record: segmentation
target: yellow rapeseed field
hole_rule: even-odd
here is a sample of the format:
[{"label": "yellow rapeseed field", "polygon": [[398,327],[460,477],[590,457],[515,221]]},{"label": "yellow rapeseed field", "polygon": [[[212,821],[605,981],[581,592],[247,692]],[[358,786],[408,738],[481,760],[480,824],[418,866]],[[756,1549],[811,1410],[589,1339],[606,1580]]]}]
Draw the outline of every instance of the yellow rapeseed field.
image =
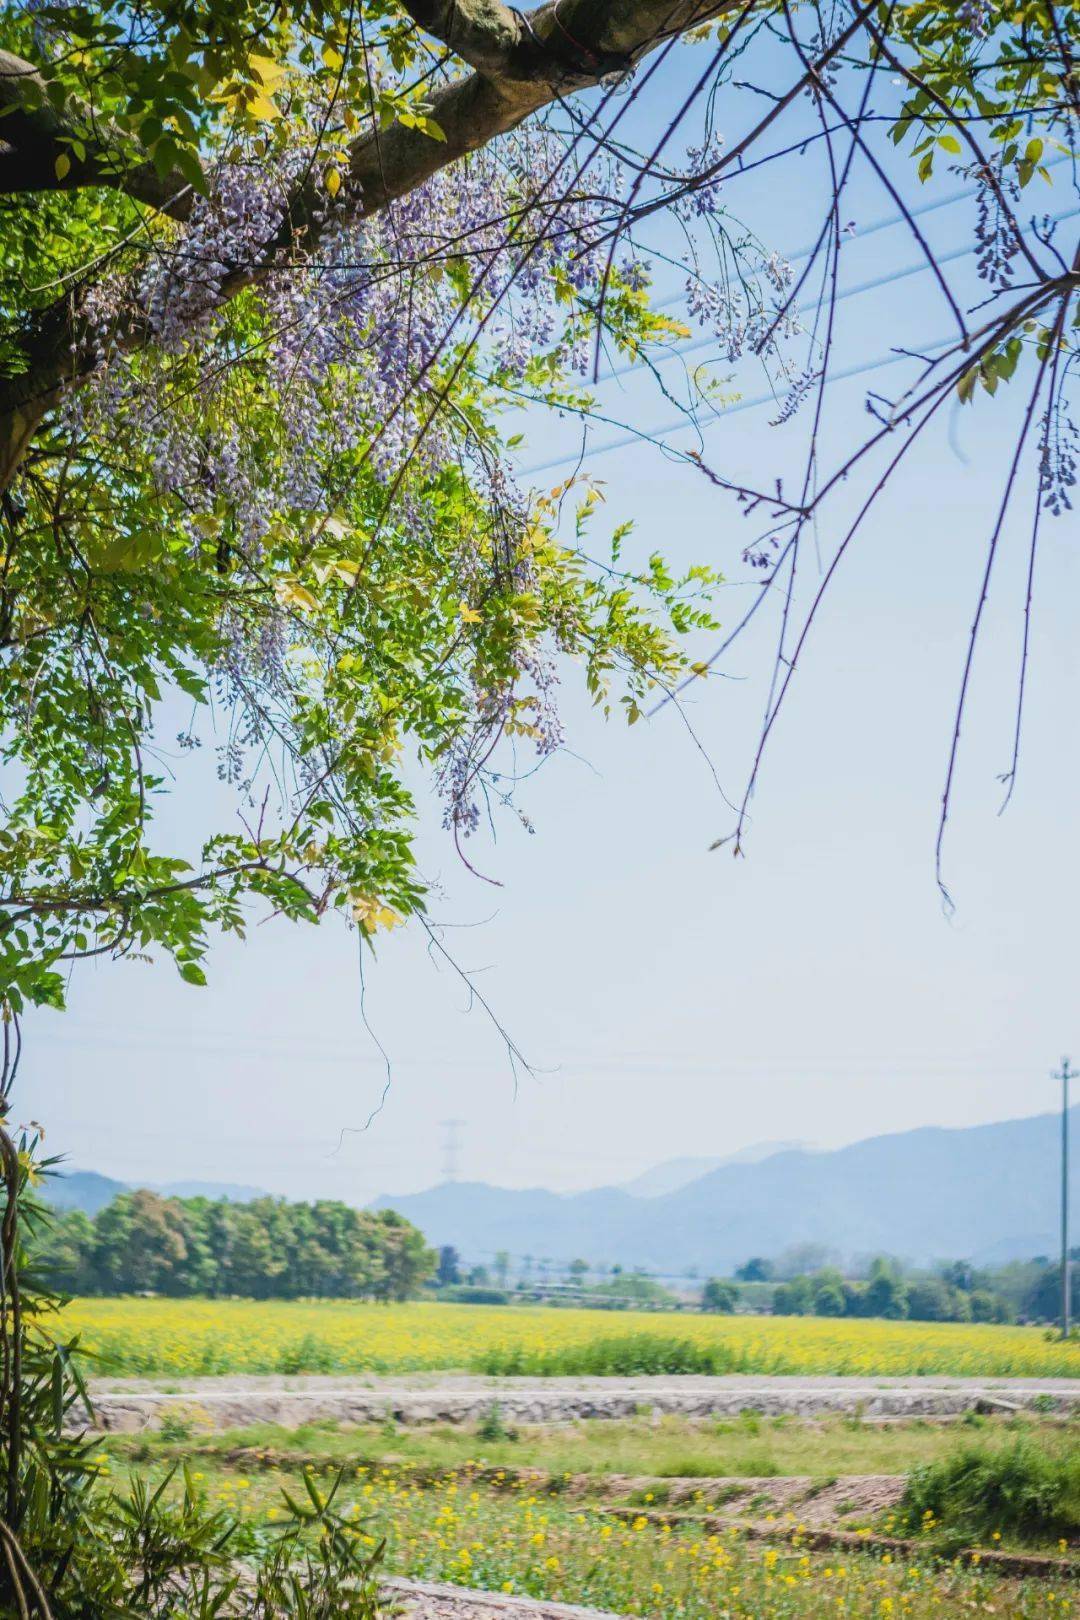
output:
[{"label": "yellow rapeseed field", "polygon": [[65,1339],[78,1334],[83,1348],[97,1358],[91,1372],[182,1378],[201,1374],[289,1372],[386,1373],[447,1369],[528,1374],[696,1370],[789,1374],[1023,1376],[1080,1377],[1080,1347],[1053,1341],[1042,1329],[1009,1326],[799,1318],[681,1316],[546,1308],[492,1307],[414,1303],[392,1306],[330,1301],[275,1302],[144,1299],[77,1299],[53,1324]]},{"label": "yellow rapeseed field", "polygon": [[[1008,1620],[1078,1620],[1075,1582],[1056,1580],[1003,1581],[978,1566],[851,1550],[813,1554],[792,1514],[785,1516],[791,1542],[765,1547],[745,1537],[734,1523],[718,1533],[689,1521],[680,1526],[654,1525],[644,1513],[626,1522],[516,1482],[501,1492],[477,1487],[467,1471],[428,1485],[398,1483],[387,1469],[360,1467],[339,1481],[335,1504],[360,1546],[372,1551],[385,1538],[387,1571],[470,1588],[601,1607],[606,1612],[662,1620],[784,1620],[961,1620],[973,1614],[1008,1616]],[[206,1472],[194,1471],[193,1482],[209,1502],[249,1526],[269,1527],[282,1521],[282,1486],[306,1502],[303,1480],[275,1470],[225,1474],[209,1464]]]}]

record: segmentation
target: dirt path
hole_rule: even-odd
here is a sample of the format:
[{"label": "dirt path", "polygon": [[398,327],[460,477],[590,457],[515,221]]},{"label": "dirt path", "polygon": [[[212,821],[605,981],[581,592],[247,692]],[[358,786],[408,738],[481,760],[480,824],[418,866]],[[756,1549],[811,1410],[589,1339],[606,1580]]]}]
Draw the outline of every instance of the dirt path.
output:
[{"label": "dirt path", "polygon": [[402,1604],[404,1614],[415,1620],[621,1620],[610,1613],[569,1605],[400,1579],[391,1579],[384,1583],[384,1591]]},{"label": "dirt path", "polygon": [[523,1379],[446,1374],[392,1379],[314,1376],[229,1376],[174,1382],[126,1379],[93,1382],[94,1424],[104,1430],[128,1432],[157,1428],[169,1412],[218,1430],[271,1422],[291,1429],[319,1418],[361,1425],[392,1420],[411,1424],[476,1422],[497,1403],[504,1420],[522,1423],[549,1423],[594,1418],[624,1418],[648,1412],[696,1417],[736,1414],[750,1408],[770,1417],[788,1414],[805,1417],[858,1413],[868,1418],[949,1417],[972,1411],[1032,1410],[1065,1413],[1080,1411],[1080,1379],[853,1378],[756,1377],[752,1376]]},{"label": "dirt path", "polygon": [[[616,1473],[553,1473],[537,1468],[471,1463],[454,1468],[387,1460],[379,1464],[380,1474],[393,1478],[400,1486],[426,1486],[453,1478],[500,1493],[522,1491],[529,1495],[557,1495],[561,1500],[617,1504],[631,1511],[652,1504],[658,1509],[685,1507],[697,1514],[719,1510],[739,1514],[783,1516],[813,1527],[864,1525],[900,1503],[908,1478],[903,1474],[844,1474],[828,1479],[813,1475],[664,1476]],[[246,1475],[266,1470],[284,1474],[297,1472],[309,1463],[305,1458],[269,1447],[247,1445],[211,1453],[219,1463]],[[315,1465],[333,1473],[338,1465],[320,1460]]]},{"label": "dirt path", "polygon": [[562,1489],[566,1494],[626,1501],[644,1506],[651,1502],[667,1508],[685,1507],[695,1513],[721,1508],[727,1514],[784,1517],[789,1516],[805,1526],[831,1527],[867,1524],[899,1503],[907,1483],[906,1475],[841,1475],[831,1480],[799,1475],[774,1476],[670,1477],[608,1475],[580,1475],[561,1480]]}]

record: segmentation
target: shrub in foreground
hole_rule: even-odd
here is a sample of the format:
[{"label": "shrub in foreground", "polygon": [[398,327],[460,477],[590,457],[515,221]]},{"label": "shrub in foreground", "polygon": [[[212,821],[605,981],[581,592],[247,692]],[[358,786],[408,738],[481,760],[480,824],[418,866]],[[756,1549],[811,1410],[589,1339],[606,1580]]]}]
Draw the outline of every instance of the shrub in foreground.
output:
[{"label": "shrub in foreground", "polygon": [[374,1538],[358,1539],[355,1517],[342,1518],[337,1501],[344,1474],[325,1492],[305,1473],[302,1493],[282,1493],[274,1524],[253,1528],[243,1517],[214,1502],[186,1467],[172,1470],[153,1488],[137,1473],[125,1488],[113,1489],[92,1436],[79,1432],[89,1398],[78,1368],[78,1342],[55,1333],[64,1322],[61,1298],[42,1290],[21,1234],[33,1236],[49,1217],[27,1193],[34,1145],[22,1137],[19,1159],[0,1128],[8,1152],[0,1179],[9,1199],[0,1244],[5,1286],[0,1395],[0,1616],[24,1620],[216,1620],[242,1612],[250,1620],[377,1620],[386,1612],[378,1594],[383,1545]]},{"label": "shrub in foreground", "polygon": [[1023,1434],[1004,1444],[966,1445],[950,1456],[913,1471],[900,1507],[900,1519],[908,1533],[930,1528],[952,1537],[986,1540],[996,1534],[1019,1541],[1043,1542],[1080,1536],[1080,1447],[1064,1437],[1058,1450],[1049,1450]]}]

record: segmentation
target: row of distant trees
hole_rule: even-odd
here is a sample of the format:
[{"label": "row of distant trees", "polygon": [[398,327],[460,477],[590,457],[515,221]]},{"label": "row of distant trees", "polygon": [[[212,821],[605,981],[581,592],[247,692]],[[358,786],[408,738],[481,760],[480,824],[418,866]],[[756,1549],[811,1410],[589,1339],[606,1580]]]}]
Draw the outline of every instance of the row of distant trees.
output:
[{"label": "row of distant trees", "polygon": [[[513,1287],[510,1254],[499,1250],[491,1267],[465,1265],[452,1246],[433,1252],[417,1227],[393,1211],[362,1211],[340,1202],[291,1203],[267,1197],[243,1204],[203,1198],[175,1198],[141,1190],[118,1196],[92,1218],[80,1210],[53,1213],[34,1240],[53,1287],[74,1294],[156,1293],[169,1296],[318,1297],[403,1300],[434,1284],[444,1298],[490,1302],[535,1294],[529,1277],[520,1273]],[[893,1258],[879,1256],[846,1275],[816,1246],[806,1245],[774,1262],[757,1256],[736,1269],[734,1280],[709,1278],[700,1291],[703,1310],[721,1313],[748,1307],[780,1314],[979,1322],[1054,1321],[1060,1309],[1060,1274],[1056,1263],[1044,1257],[994,1268],[976,1268],[965,1262],[945,1262],[930,1271],[909,1271]],[[594,1268],[578,1259],[565,1268],[565,1299],[606,1307],[685,1308],[689,1300],[641,1272]],[[1080,1319],[1080,1250],[1074,1250],[1073,1310]]]},{"label": "row of distant trees", "polygon": [[1011,1314],[1007,1301],[989,1289],[966,1290],[936,1275],[906,1279],[891,1262],[880,1260],[867,1281],[846,1280],[838,1270],[829,1266],[813,1276],[800,1276],[778,1285],[773,1295],[774,1314],[952,1321],[1002,1322],[1010,1320]]},{"label": "row of distant trees", "polygon": [[[1060,1269],[1057,1260],[1042,1256],[991,1268],[978,1268],[965,1261],[943,1262],[930,1271],[909,1271],[891,1257],[877,1257],[868,1263],[863,1277],[845,1276],[837,1266],[825,1262],[793,1275],[786,1266],[756,1256],[735,1270],[736,1282],[748,1285],[771,1284],[771,1310],[777,1315],[862,1316],[960,1322],[1056,1321],[1060,1310]],[[1074,1266],[1071,1291],[1074,1311],[1080,1310],[1080,1266]],[[1073,1250],[1073,1261],[1080,1261],[1080,1250]]]},{"label": "row of distant trees", "polygon": [[[817,1270],[777,1279],[774,1263],[758,1258],[737,1269],[735,1279],[707,1278],[699,1296],[702,1311],[724,1315],[746,1307],[771,1310],[773,1314],[956,1321],[1007,1322],[1015,1316],[1007,1297],[993,1289],[990,1277],[962,1263],[945,1264],[935,1272],[906,1275],[899,1263],[888,1257],[877,1257],[865,1265],[866,1276],[847,1277],[834,1265],[819,1262]],[[599,1282],[589,1282],[589,1265],[582,1259],[565,1267],[565,1281],[555,1289],[549,1302],[648,1308],[685,1308],[687,1300],[648,1276],[615,1268]],[[505,1286],[506,1267],[464,1266],[456,1249],[447,1245],[440,1250],[435,1282],[443,1297],[474,1303],[504,1303],[514,1297]],[[519,1277],[515,1294],[532,1298],[534,1290]],[[813,1263],[817,1257],[807,1245],[807,1260]]]},{"label": "row of distant trees", "polygon": [[514,1296],[543,1299],[556,1304],[561,1293],[579,1295],[590,1304],[607,1306],[674,1306],[680,1301],[658,1281],[642,1272],[625,1270],[619,1265],[595,1268],[580,1257],[557,1267],[549,1260],[534,1261],[532,1256],[523,1256],[515,1278],[510,1251],[496,1250],[491,1265],[466,1263],[454,1245],[440,1247],[434,1283],[445,1298],[484,1303],[507,1302]]},{"label": "row of distant trees", "polygon": [[[983,1269],[964,1261],[944,1261],[929,1269],[913,1269],[891,1256],[868,1256],[842,1271],[829,1249],[807,1242],[793,1247],[774,1260],[754,1256],[736,1269],[733,1278],[708,1278],[702,1285],[688,1272],[685,1287],[668,1288],[645,1272],[593,1266],[581,1258],[556,1268],[557,1283],[549,1283],[553,1262],[541,1262],[536,1283],[532,1267],[523,1264],[512,1284],[510,1254],[499,1250],[491,1266],[466,1264],[453,1246],[441,1248],[435,1283],[444,1298],[485,1304],[541,1296],[552,1304],[582,1302],[593,1306],[686,1309],[697,1298],[703,1311],[720,1314],[749,1309],[776,1314],[966,1322],[1055,1321],[1060,1308],[1060,1274],[1057,1262],[1045,1257]],[[1074,1311],[1080,1317],[1080,1263],[1073,1278]]]},{"label": "row of distant trees", "polygon": [[[867,1256],[843,1271],[824,1246],[808,1243],[793,1247],[775,1260],[754,1256],[736,1269],[733,1278],[709,1278],[702,1285],[688,1272],[685,1286],[672,1290],[644,1272],[593,1266],[582,1258],[556,1268],[557,1283],[548,1282],[553,1262],[543,1262],[534,1282],[532,1267],[521,1266],[515,1283],[511,1282],[511,1255],[499,1250],[491,1266],[466,1264],[452,1245],[440,1249],[435,1284],[443,1298],[486,1304],[540,1296],[552,1304],[577,1302],[610,1308],[685,1309],[698,1299],[704,1312],[725,1313],[748,1309],[776,1314],[966,1322],[1055,1321],[1060,1310],[1060,1273],[1057,1261],[1044,1257],[983,1269],[965,1261],[944,1261],[929,1269],[913,1269],[891,1256]],[[1073,1282],[1073,1311],[1080,1317],[1080,1264],[1076,1265]]]},{"label": "row of distant trees", "polygon": [[120,1195],[91,1218],[79,1209],[54,1214],[35,1235],[38,1256],[53,1287],[72,1294],[120,1294],[148,1292],[177,1297],[237,1295],[263,1299],[313,1296],[394,1301],[414,1295],[433,1274],[438,1260],[417,1228],[394,1211],[362,1211],[340,1202],[290,1203],[266,1197],[242,1204],[198,1198],[166,1198],[146,1189]]}]

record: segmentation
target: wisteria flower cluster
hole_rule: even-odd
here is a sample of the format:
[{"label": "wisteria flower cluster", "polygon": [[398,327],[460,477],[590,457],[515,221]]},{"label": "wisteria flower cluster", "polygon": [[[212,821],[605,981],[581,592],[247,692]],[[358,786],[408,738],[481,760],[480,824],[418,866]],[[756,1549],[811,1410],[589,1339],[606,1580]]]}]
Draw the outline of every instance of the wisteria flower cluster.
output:
[{"label": "wisteria flower cluster", "polygon": [[[223,579],[238,567],[254,588],[272,580],[256,614],[244,595],[223,600],[213,674],[221,709],[242,711],[218,752],[220,775],[249,786],[248,754],[271,746],[274,706],[287,707],[299,687],[298,641],[312,657],[307,585],[280,575],[282,534],[289,534],[292,562],[316,559],[356,621],[377,610],[358,582],[375,549],[404,532],[419,556],[444,546],[446,481],[466,477],[479,522],[462,528],[452,558],[440,551],[439,581],[461,602],[461,632],[449,662],[459,673],[460,712],[439,752],[436,774],[455,836],[476,829],[478,784],[495,743],[506,731],[526,737],[541,759],[561,744],[556,653],[569,647],[558,621],[512,608],[539,590],[535,551],[525,542],[530,516],[486,415],[492,377],[524,378],[537,356],[552,356],[564,370],[590,363],[584,333],[611,274],[605,241],[622,182],[617,163],[604,160],[582,182],[559,139],[541,126],[527,126],[439,173],[393,205],[367,216],[348,179],[321,193],[315,244],[289,243],[285,228],[294,196],[316,176],[321,107],[311,107],[286,141],[248,143],[221,156],[184,224],[167,227],[138,271],[103,284],[86,304],[100,352],[97,374],[65,407],[70,428],[137,448],[192,558],[213,547]],[[474,657],[472,626],[499,622],[500,659]],[[615,284],[639,294],[646,272],[630,251],[614,265]],[[135,322],[151,329],[153,346],[130,358],[122,336]],[[345,529],[354,548],[336,559],[323,553]],[[299,766],[305,781],[334,763],[321,755]],[[764,309],[739,318],[750,337],[768,317]],[[710,318],[733,331],[717,293]],[[318,648],[324,678],[333,668],[334,648]]]}]

